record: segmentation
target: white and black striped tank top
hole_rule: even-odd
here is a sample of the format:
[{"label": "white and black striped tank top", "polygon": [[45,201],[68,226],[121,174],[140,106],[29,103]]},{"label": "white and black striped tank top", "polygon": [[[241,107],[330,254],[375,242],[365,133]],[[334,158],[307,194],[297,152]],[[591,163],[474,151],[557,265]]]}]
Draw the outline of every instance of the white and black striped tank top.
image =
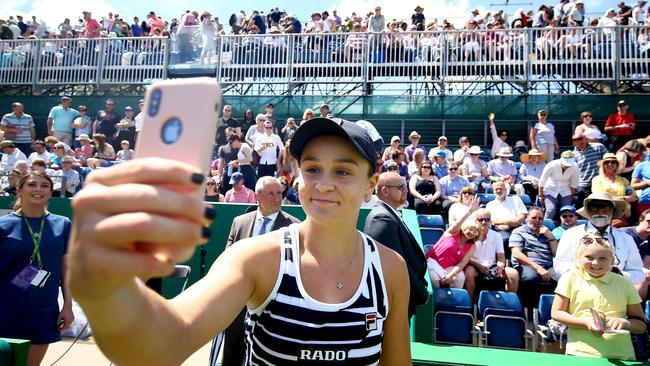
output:
[{"label": "white and black striped tank top", "polygon": [[372,239],[362,233],[364,239],[364,269],[358,289],[346,303],[332,304],[323,303],[311,298],[303,287],[300,275],[298,223],[281,230],[281,261],[279,273],[274,288],[264,303],[256,309],[248,310],[249,317],[246,321],[247,365],[305,365],[316,364],[339,365],[376,365],[379,361],[383,336],[383,326],[388,313],[388,301],[378,249]]}]

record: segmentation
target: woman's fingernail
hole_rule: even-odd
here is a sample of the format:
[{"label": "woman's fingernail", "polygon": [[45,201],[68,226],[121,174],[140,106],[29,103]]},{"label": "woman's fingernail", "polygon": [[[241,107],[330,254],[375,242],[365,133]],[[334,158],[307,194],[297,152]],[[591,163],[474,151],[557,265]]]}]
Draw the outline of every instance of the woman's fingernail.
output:
[{"label": "woman's fingernail", "polygon": [[202,184],[205,179],[205,177],[203,174],[199,173],[193,173],[191,176],[191,181],[198,185]]},{"label": "woman's fingernail", "polygon": [[212,206],[206,206],[204,210],[204,217],[209,220],[213,220],[216,216],[216,209]]},{"label": "woman's fingernail", "polygon": [[204,239],[210,239],[212,234],[212,231],[210,227],[203,227],[201,231],[201,234]]}]

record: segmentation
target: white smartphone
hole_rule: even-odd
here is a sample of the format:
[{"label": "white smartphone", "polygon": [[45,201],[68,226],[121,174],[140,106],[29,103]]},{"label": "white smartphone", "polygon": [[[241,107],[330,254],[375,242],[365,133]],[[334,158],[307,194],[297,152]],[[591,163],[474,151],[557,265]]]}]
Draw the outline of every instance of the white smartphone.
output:
[{"label": "white smartphone", "polygon": [[[207,172],[209,169],[221,104],[221,90],[215,78],[200,77],[183,79],[167,80],[152,84],[145,95],[144,116],[143,125],[138,137],[135,158],[150,157],[160,157],[179,161],[192,165],[202,172]],[[202,189],[199,193],[203,195]]]}]

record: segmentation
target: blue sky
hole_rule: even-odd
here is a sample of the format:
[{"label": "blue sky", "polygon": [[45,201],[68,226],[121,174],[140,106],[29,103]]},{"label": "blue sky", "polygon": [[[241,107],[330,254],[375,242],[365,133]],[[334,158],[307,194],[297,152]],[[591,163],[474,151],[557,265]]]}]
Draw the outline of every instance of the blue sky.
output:
[{"label": "blue sky", "polygon": [[[32,1],[20,0],[3,0],[0,6],[0,18],[6,18],[9,14],[35,15],[40,19],[45,20],[50,27],[56,27],[66,16],[74,20],[80,16],[83,9],[92,10],[98,18],[110,11],[119,13],[122,18],[131,19],[136,15],[141,18],[152,9],[166,19],[178,17],[187,9],[201,12],[207,10],[221,19],[222,23],[226,23],[230,14],[243,9],[248,14],[254,9],[266,12],[276,6],[296,15],[302,20],[306,20],[311,12],[337,9],[340,17],[344,17],[355,11],[359,14],[370,12],[377,5],[381,5],[387,18],[405,19],[410,17],[416,4],[425,7],[424,13],[427,18],[440,20],[447,18],[459,24],[469,13],[469,9],[476,7],[480,9],[482,14],[487,11],[504,10],[508,14],[512,14],[517,8],[536,9],[541,4],[556,5],[560,0],[537,1],[525,0],[510,0],[510,3],[517,3],[521,5],[503,5],[506,0],[398,0],[311,0],[295,1],[279,0],[275,1],[259,0],[219,1],[202,1],[196,0],[147,2],[143,1],[109,0],[36,0]],[[612,7],[619,1],[613,0],[588,0],[585,7],[591,18],[601,16],[608,7]]]}]

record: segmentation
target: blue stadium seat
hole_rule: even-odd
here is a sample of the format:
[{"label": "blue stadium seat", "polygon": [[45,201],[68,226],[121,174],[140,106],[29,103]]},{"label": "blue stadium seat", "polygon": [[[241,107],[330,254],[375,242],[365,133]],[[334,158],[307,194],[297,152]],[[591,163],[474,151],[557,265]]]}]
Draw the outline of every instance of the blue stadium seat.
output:
[{"label": "blue stadium seat", "polygon": [[417,217],[423,244],[423,248],[426,254],[432,246],[436,244],[444,232],[446,228],[444,221],[441,215],[429,215],[421,214],[416,216]]},{"label": "blue stadium seat", "polygon": [[533,333],[527,327],[527,321],[524,309],[519,299],[515,293],[501,291],[480,291],[478,303],[478,318],[482,320],[482,326],[478,327],[479,333],[479,342],[483,345],[490,347],[517,349],[527,349],[529,340],[532,339]]},{"label": "blue stadium seat", "polygon": [[[538,306],[533,313],[533,319],[536,335],[541,338],[542,352],[546,352],[548,342],[554,340],[554,338],[550,337],[550,332],[547,326],[548,321],[551,319],[551,309],[554,298],[554,294],[542,294],[540,297]],[[562,348],[562,344],[566,339],[566,330],[561,336],[560,348]]]},{"label": "blue stadium seat", "polygon": [[556,225],[554,221],[550,219],[544,219],[544,226],[545,226],[550,230],[552,231],[553,230],[556,228]]},{"label": "blue stadium seat", "polygon": [[479,193],[477,194],[480,200],[480,203],[482,206],[487,204],[488,202],[492,201],[496,198],[495,194],[487,193]]},{"label": "blue stadium seat", "polygon": [[578,221],[577,219],[576,225],[583,225],[587,224],[588,220],[584,219],[579,219]]},{"label": "blue stadium seat", "polygon": [[433,298],[434,303],[433,307],[434,311],[434,342],[441,343],[471,345],[476,344],[476,331],[474,330],[475,320],[472,303],[468,292],[464,289],[452,288],[439,288],[434,289]]},{"label": "blue stadium seat", "polygon": [[525,194],[517,196],[522,200],[522,201],[524,205],[528,208],[532,207],[533,205],[531,198],[527,195]]}]

